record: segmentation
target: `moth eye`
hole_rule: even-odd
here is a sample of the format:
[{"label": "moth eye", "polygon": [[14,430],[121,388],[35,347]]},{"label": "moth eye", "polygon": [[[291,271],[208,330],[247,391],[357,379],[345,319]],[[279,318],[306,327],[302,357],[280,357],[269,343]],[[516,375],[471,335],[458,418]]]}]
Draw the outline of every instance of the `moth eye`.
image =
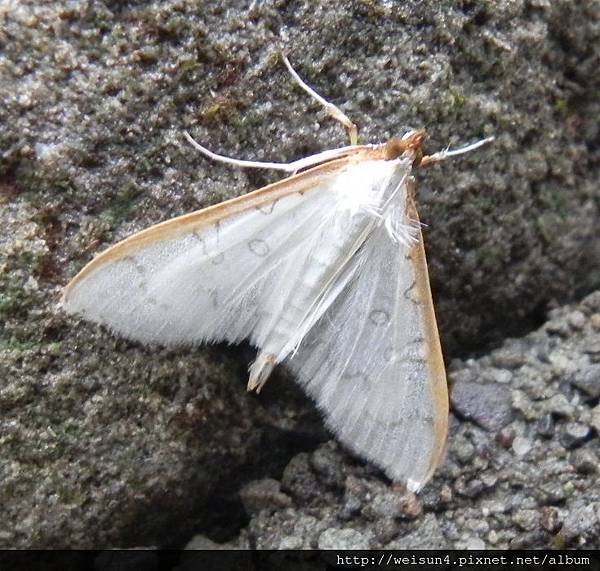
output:
[{"label": "moth eye", "polygon": [[384,310],[376,310],[378,309],[372,311],[369,315],[369,320],[375,325],[379,326],[387,324],[389,321],[389,313]]},{"label": "moth eye", "polygon": [[249,249],[255,254],[260,257],[264,257],[268,255],[269,251],[270,251],[268,246],[264,240],[260,239],[252,239],[248,244]]}]

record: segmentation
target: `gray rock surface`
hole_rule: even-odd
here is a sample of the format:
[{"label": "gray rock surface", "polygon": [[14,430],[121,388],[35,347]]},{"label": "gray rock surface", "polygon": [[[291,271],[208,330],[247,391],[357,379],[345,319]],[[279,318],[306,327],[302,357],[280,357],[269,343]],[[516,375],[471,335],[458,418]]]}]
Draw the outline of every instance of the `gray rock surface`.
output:
[{"label": "gray rock surface", "polygon": [[[433,540],[450,546],[540,544],[597,545],[597,521],[577,526],[582,505],[595,506],[597,439],[600,423],[593,369],[600,359],[600,293],[568,311],[557,309],[543,329],[477,360],[453,361],[451,378],[510,390],[513,419],[495,435],[465,420],[454,421],[448,461],[416,506],[405,498],[387,512],[388,484],[371,468],[359,465],[331,443],[315,448],[325,437],[318,415],[281,369],[258,399],[244,394],[246,367],[252,352],[222,348],[171,351],[129,343],[101,329],[66,318],[55,306],[63,286],[97,251],[149,225],[244,192],[275,179],[272,173],[241,171],[210,163],[193,153],[180,134],[186,128],[211,149],[237,157],[286,161],[346,143],[344,133],[291,82],[277,55],[284,48],[304,78],[359,123],[362,142],[380,142],[411,127],[427,127],[430,151],[495,134],[494,146],[416,174],[438,316],[449,360],[533,327],[551,302],[558,306],[600,285],[600,243],[598,239],[598,3],[592,0],[476,3],[347,1],[331,6],[328,2],[227,2],[45,3],[23,0],[0,6],[0,480],[0,546],[79,547],[185,544],[195,535],[252,546],[306,547],[346,530],[360,531],[371,545],[389,545],[426,527]],[[246,516],[238,492],[246,483],[276,478],[294,503]],[[521,532],[528,513],[512,520],[518,510],[538,510],[550,530]],[[589,427],[587,436],[577,436],[567,422]]]}]

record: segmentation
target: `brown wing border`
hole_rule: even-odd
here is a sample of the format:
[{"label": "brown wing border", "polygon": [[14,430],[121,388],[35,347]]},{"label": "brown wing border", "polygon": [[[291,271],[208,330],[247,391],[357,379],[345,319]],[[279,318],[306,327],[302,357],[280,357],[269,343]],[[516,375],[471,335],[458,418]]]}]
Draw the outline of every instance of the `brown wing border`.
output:
[{"label": "brown wing border", "polygon": [[[418,241],[411,249],[410,256],[415,272],[417,293],[423,309],[424,333],[427,350],[426,360],[432,382],[430,388],[434,411],[433,418],[433,425],[436,447],[431,459],[430,466],[424,481],[428,481],[442,461],[446,446],[448,432],[449,414],[449,399],[446,373],[435,313],[429,277],[422,233],[418,223]],[[410,219],[419,223],[419,217],[412,188],[407,197],[407,213]],[[409,181],[409,184],[414,185],[414,181]]]}]

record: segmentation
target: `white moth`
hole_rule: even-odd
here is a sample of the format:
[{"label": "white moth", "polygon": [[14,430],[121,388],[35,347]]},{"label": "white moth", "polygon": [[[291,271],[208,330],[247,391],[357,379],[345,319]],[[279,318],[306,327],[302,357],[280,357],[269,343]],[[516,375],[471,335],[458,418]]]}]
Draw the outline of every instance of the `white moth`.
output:
[{"label": "white moth", "polygon": [[239,166],[275,168],[294,173],[290,177],[238,198],[150,227],[117,244],[93,259],[66,287],[61,303],[66,311],[104,325],[119,334],[146,344],[158,344],[172,347],[222,341],[237,343],[247,338],[259,351],[251,367],[248,389],[260,391],[275,365],[286,360],[300,383],[324,413],[328,425],[343,444],[380,467],[394,480],[417,492],[428,480],[443,456],[448,426],[448,398],[445,371],[435,318],[419,220],[415,205],[413,168],[478,148],[489,138],[462,149],[423,156],[420,148],[426,133],[415,130],[381,145],[356,145],[356,126],[337,108],[323,99],[302,81],[284,57],[286,65],[298,83],[349,129],[351,144],[287,164],[242,161],[213,154],[185,134],[200,151],[211,158]]}]

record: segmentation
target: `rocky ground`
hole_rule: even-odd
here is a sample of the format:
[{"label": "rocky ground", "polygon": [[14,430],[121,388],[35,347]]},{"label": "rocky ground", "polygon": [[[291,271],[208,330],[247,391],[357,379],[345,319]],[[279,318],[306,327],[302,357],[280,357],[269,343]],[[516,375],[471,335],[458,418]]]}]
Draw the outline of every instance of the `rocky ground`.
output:
[{"label": "rocky ground", "polygon": [[[346,1],[328,2],[92,2],[44,3],[22,0],[0,5],[0,403],[0,547],[83,547],[206,544],[263,547],[517,547],[566,546],[599,547],[598,452],[600,377],[600,293],[600,267],[598,159],[600,8],[596,1],[504,0],[492,3]],[[181,138],[185,128],[211,149],[247,159],[286,161],[346,143],[345,134],[291,82],[278,56],[285,50],[302,76],[359,123],[361,142],[383,141],[412,127],[427,127],[429,151],[495,134],[494,145],[418,174],[420,206],[437,311],[452,384],[452,422],[446,462],[420,497],[410,497],[331,441],[318,414],[282,367],[259,397],[245,394],[246,368],[254,353],[247,346],[171,350],[137,345],[65,316],[56,307],[63,286],[98,251],[139,229],[258,187],[275,176],[214,165],[196,155]]]},{"label": "rocky ground", "polygon": [[[598,547],[600,528],[600,477],[599,473],[600,389],[600,290],[585,298],[580,304],[552,311],[548,322],[540,329],[522,338],[508,340],[499,348],[478,359],[454,360],[450,367],[453,413],[446,461],[420,497],[392,488],[375,470],[350,458],[333,440],[323,444],[314,451],[296,455],[285,468],[280,478],[251,481],[241,489],[241,498],[251,519],[238,538],[228,545],[273,549],[288,548],[481,549],[485,548]],[[196,537],[191,545],[207,545],[206,538]]]}]

